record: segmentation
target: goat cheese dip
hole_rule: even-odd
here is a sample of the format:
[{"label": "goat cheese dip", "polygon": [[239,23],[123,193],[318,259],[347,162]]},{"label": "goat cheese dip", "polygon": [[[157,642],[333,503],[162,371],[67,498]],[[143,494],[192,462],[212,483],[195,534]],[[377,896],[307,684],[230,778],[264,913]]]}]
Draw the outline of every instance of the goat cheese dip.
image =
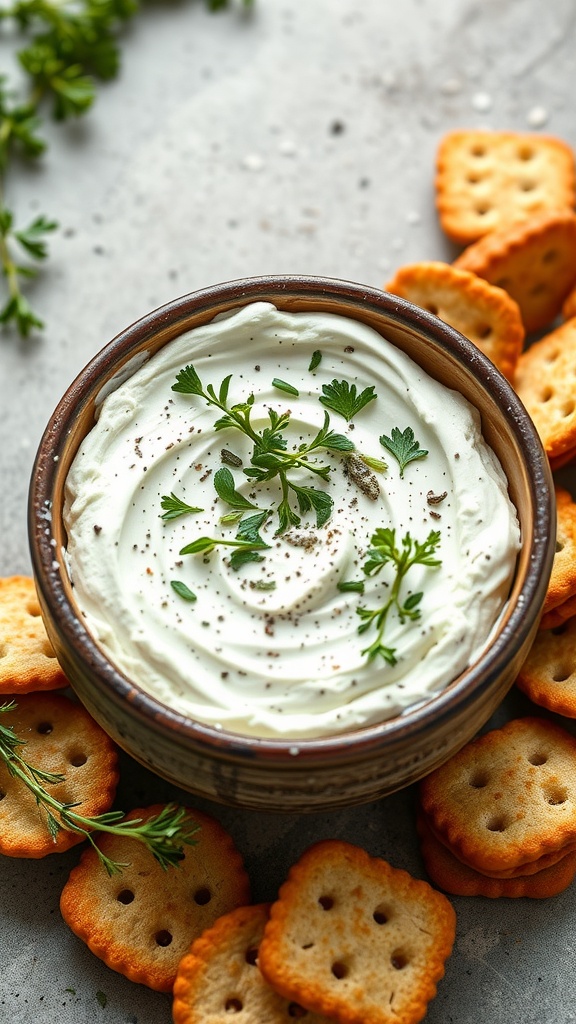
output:
[{"label": "goat cheese dip", "polygon": [[[501,465],[482,437],[478,412],[459,394],[438,383],[379,333],[354,320],[326,313],[285,313],[268,303],[253,303],[174,339],[101,400],[96,423],[79,448],[67,478],[64,515],[68,538],[66,559],[77,605],[90,632],[119,671],[165,705],[197,721],[243,735],[292,739],[333,735],[383,721],[439,692],[481,654],[507,599],[520,543],[520,528]],[[310,452],[308,460],[323,476],[297,464],[263,483],[244,472],[253,470],[254,441],[237,428],[216,423],[227,415],[199,394],[173,391],[179,373],[192,364],[203,391],[211,384],[215,398],[231,373],[224,406],[241,405],[252,429],[261,435],[284,415],[285,452],[296,453],[325,427],[345,440]],[[384,560],[378,571],[368,571],[378,529],[402,551],[404,538],[428,547],[431,565],[416,561],[400,581],[396,561]],[[349,419],[320,401],[334,381],[354,385],[357,395],[376,394]],[[419,456],[403,466],[379,439],[411,428]],[[247,561],[227,542],[255,535],[240,524],[256,515],[258,546]],[[398,581],[400,602],[387,610],[378,651],[379,622],[367,615],[388,603]],[[167,518],[167,497],[198,510]],[[322,493],[312,506],[288,484]],[[285,497],[290,521],[281,523],[278,510]],[[182,553],[198,540],[201,551]]]}]

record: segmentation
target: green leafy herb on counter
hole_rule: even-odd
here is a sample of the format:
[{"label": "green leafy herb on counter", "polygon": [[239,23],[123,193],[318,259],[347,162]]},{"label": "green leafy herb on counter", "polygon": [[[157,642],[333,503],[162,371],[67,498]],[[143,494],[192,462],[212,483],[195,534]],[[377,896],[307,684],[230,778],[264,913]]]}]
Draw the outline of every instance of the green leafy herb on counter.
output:
[{"label": "green leafy herb on counter", "polygon": [[[27,762],[19,751],[26,743],[17,736],[13,728],[0,723],[0,757],[10,775],[24,784],[34,795],[39,808],[43,809],[46,815],[46,825],[54,840],[61,828],[82,835],[92,846],[110,876],[120,873],[127,865],[113,860],[105,855],[94,840],[94,833],[106,832],[131,838],[144,844],[164,869],[177,865],[184,855],[183,845],[195,845],[197,840],[193,838],[200,828],[192,821],[184,808],[175,804],[167,805],[160,813],[146,821],[137,818],[125,820],[123,811],[108,811],[94,817],[83,816],[74,810],[75,804],[63,803],[51,795],[46,787],[64,781],[64,776],[37,768]],[[13,701],[0,705],[0,714],[12,711],[18,706]]]},{"label": "green leafy herb on counter", "polygon": [[[4,25],[23,41],[15,56],[19,66],[16,85],[12,85],[6,73],[0,75],[0,264],[4,280],[4,295],[0,297],[0,324],[13,324],[22,337],[44,326],[24,294],[23,284],[39,272],[32,261],[44,261],[48,255],[47,236],[57,228],[56,222],[45,215],[40,215],[27,225],[18,225],[5,196],[7,172],[15,159],[37,160],[47,149],[41,134],[42,118],[48,113],[60,121],[85,114],[95,101],[97,80],[105,81],[116,77],[120,64],[119,35],[125,25],[140,9],[140,0],[9,0],[0,6],[0,27]],[[227,7],[230,0],[206,0],[209,9],[214,11]],[[241,0],[244,7],[251,7],[254,0]]]},{"label": "green leafy herb on counter", "polygon": [[419,607],[424,592],[410,593],[406,598],[402,598],[400,593],[402,584],[410,569],[417,564],[433,568],[441,565],[441,560],[435,557],[436,550],[440,543],[440,531],[431,531],[424,542],[419,542],[412,538],[408,531],[398,546],[396,542],[395,530],[390,528],[378,528],[370,539],[371,547],[363,567],[366,576],[376,576],[387,563],[393,566],[395,575],[386,600],[383,604],[375,609],[360,606],[356,610],[362,621],[358,628],[358,633],[363,634],[374,626],[377,631],[377,636],[371,645],[363,650],[362,654],[370,660],[381,657],[392,666],[396,664],[395,649],[383,643],[389,612],[394,608],[401,622],[419,620],[421,612]]}]

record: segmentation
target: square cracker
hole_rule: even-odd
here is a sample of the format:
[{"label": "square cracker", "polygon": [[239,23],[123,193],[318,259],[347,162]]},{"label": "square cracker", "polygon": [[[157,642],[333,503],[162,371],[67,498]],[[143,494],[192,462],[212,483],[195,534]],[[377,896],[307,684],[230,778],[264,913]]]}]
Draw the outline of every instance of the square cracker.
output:
[{"label": "square cracker", "polygon": [[274,904],[259,951],[259,966],[265,978],[279,993],[309,1009],[346,1024],[411,1024],[421,1020],[444,972],[444,964],[451,951],[455,934],[455,913],[449,901],[429,885],[350,844],[332,839],[313,845],[293,867]]},{"label": "square cracker", "polygon": [[551,629],[540,629],[516,680],[516,685],[535,703],[551,711],[572,719],[576,718],[576,617],[572,617]]},{"label": "square cracker", "polygon": [[568,491],[557,485],[555,489],[557,522],[556,547],[551,575],[543,607],[544,614],[562,604],[569,599],[576,597],[576,504]]},{"label": "square cracker", "polygon": [[555,137],[524,133],[472,130],[461,130],[448,133],[442,140],[437,153],[436,202],[442,229],[456,243],[467,245],[511,220],[523,220],[539,212],[554,209],[574,209],[576,176],[574,154],[566,143]]},{"label": "square cracker", "polygon": [[447,762],[424,779],[420,785],[421,805],[435,833],[464,862],[482,873],[501,872],[522,868],[544,856],[574,847],[576,840],[576,739],[559,726],[543,719],[529,717],[510,721],[500,729],[492,730],[469,743]]},{"label": "square cracker", "polygon": [[0,693],[11,694],[67,687],[68,682],[57,660],[44,626],[33,579],[25,576],[0,577]]},{"label": "square cracker", "polygon": [[328,1018],[307,1012],[299,1003],[282,998],[268,985],[258,968],[258,952],[264,929],[268,919],[269,905],[258,904],[239,908],[221,917],[194,942],[190,950],[180,961],[174,986],[173,1016],[174,1024],[229,1024],[230,1018],[239,1013],[242,1024],[291,1024],[297,1018],[305,1018],[307,1024],[329,1024]]},{"label": "square cracker", "polygon": [[508,225],[487,234],[464,250],[454,262],[453,266],[475,273],[505,290],[518,303],[526,331],[533,332],[547,327],[560,312],[563,303],[576,281],[576,214],[572,211],[554,211],[534,215],[529,219]]},{"label": "square cracker", "polygon": [[576,398],[574,390],[574,367],[576,363],[576,318],[572,318],[536,342],[520,356],[516,370],[514,387],[525,406],[535,425],[547,455],[554,467],[572,457],[576,449]]},{"label": "square cracker", "polygon": [[489,358],[508,379],[512,380],[516,364],[522,349],[525,333],[518,305],[503,289],[494,286],[476,275],[441,262],[429,261],[401,267],[390,282],[385,286],[385,290],[404,298],[436,315],[470,340]]}]

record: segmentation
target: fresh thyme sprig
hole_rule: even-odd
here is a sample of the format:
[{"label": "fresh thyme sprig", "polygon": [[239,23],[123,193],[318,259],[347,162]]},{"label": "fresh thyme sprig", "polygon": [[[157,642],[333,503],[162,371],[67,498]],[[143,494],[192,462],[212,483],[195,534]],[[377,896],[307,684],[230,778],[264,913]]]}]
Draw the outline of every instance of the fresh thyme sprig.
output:
[{"label": "fresh thyme sprig", "polygon": [[[243,402],[230,404],[228,398],[232,375],[228,375],[221,383],[217,392],[212,384],[204,386],[194,366],[188,365],[179,372],[172,390],[179,393],[198,396],[224,413],[214,424],[214,430],[230,429],[239,431],[251,441],[253,447],[249,466],[242,471],[251,482],[260,484],[278,478],[281,491],[281,499],[276,509],[279,534],[302,521],[298,513],[315,512],[317,528],[326,524],[332,512],[333,500],[327,492],[296,484],[289,475],[294,469],[302,469],[325,480],[329,478],[332,466],[326,463],[320,463],[310,456],[321,450],[342,453],[355,452],[355,446],[349,438],[330,429],[330,416],[325,412],[323,425],[311,440],[290,451],[284,433],[290,424],[290,412],[277,413],[272,407],[267,409],[268,425],[261,430],[255,428],[251,419],[255,399],[253,393]],[[223,466],[215,475],[216,492],[236,511],[246,508],[257,508],[236,490],[230,470]],[[292,506],[291,499],[295,501],[298,511]]]},{"label": "fresh thyme sprig", "polygon": [[440,541],[440,531],[431,531],[424,542],[419,542],[411,537],[409,532],[403,537],[399,547],[396,542],[395,528],[378,528],[371,538],[371,548],[363,568],[365,575],[370,576],[377,575],[385,565],[390,563],[394,566],[395,575],[387,600],[379,607],[373,610],[360,606],[356,610],[362,621],[358,628],[358,633],[363,634],[373,626],[377,628],[377,635],[372,644],[360,652],[370,660],[380,656],[390,665],[396,665],[396,649],[384,644],[383,640],[389,613],[395,608],[401,622],[418,620],[421,614],[419,606],[424,592],[412,593],[402,600],[400,593],[403,581],[411,568],[417,564],[429,567],[438,567],[442,561],[434,556]]},{"label": "fresh thyme sprig", "polygon": [[[5,281],[4,298],[0,298],[0,324],[13,324],[22,337],[44,326],[21,289],[24,281],[36,275],[38,269],[30,263],[22,263],[22,254],[40,262],[47,257],[46,235],[57,228],[56,222],[44,215],[37,216],[27,227],[17,226],[13,212],[6,203],[4,189],[7,170],[15,158],[38,159],[47,147],[40,133],[44,112],[50,109],[55,119],[62,120],[83,115],[93,104],[96,93],[96,80],[109,80],[117,75],[120,63],[119,36],[124,26],[140,9],[140,0],[11,0],[0,7],[0,23],[14,29],[25,44],[15,53],[21,76],[24,71],[24,86],[17,89],[10,86],[7,75],[0,75],[0,265]],[[229,0],[206,0],[209,9],[214,11],[228,6]],[[242,0],[244,7],[250,7],[254,0]]]},{"label": "fresh thyme sprig", "polygon": [[[54,841],[61,830],[71,831],[82,836],[92,845],[100,861],[110,875],[121,873],[126,864],[114,860],[104,854],[94,839],[94,833],[103,832],[131,838],[144,844],[164,869],[177,865],[184,856],[183,845],[193,845],[198,841],[193,838],[199,827],[194,824],[183,807],[170,803],[158,814],[146,821],[139,818],[126,820],[122,811],[109,811],[93,817],[84,816],[74,810],[77,804],[63,803],[50,794],[45,787],[65,781],[63,774],[43,770],[28,763],[18,750],[25,745],[25,741],[19,738],[11,726],[0,723],[0,756],[11,776],[21,781],[33,794],[39,807],[44,808],[48,830]],[[14,711],[18,705],[12,701],[0,705],[0,714]]]}]

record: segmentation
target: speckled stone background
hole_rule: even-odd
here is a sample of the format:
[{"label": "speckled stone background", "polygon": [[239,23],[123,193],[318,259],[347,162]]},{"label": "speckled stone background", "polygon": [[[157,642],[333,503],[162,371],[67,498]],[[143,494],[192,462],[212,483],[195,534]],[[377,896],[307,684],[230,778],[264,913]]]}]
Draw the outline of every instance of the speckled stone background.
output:
[{"label": "speckled stone background", "polygon": [[[62,225],[51,241],[51,259],[29,294],[46,325],[45,333],[23,342],[6,330],[0,336],[0,574],[30,572],[26,530],[27,486],[35,450],[52,409],[80,367],[121,328],[172,297],[215,282],[259,273],[313,273],[380,286],[401,263],[424,258],[450,258],[453,252],[438,227],[434,207],[432,166],[442,132],[457,127],[532,129],[560,135],[576,148],[576,6],[573,0],[260,0],[249,17],[238,6],[212,16],[202,4],[182,1],[148,4],[125,34],[121,77],[100,90],[96,106],[83,122],[48,129],[49,151],[38,168],[19,167],[8,182],[9,197],[22,220],[44,211]],[[78,856],[78,850],[38,862],[0,859],[0,1021],[15,1024],[170,1024],[170,999],[134,985],[107,969],[64,925],[58,911],[59,890]],[[571,1024],[576,1021],[575,887],[551,901],[456,899],[458,932],[454,954],[426,1019],[432,1024]],[[377,804],[311,818],[264,816],[201,804],[229,827],[246,859],[257,900],[273,897],[290,864],[312,840],[330,836],[347,838],[423,877],[414,831],[412,793],[404,792]],[[118,806],[127,807],[182,795],[124,758]],[[495,720],[529,707],[513,695]]]}]

